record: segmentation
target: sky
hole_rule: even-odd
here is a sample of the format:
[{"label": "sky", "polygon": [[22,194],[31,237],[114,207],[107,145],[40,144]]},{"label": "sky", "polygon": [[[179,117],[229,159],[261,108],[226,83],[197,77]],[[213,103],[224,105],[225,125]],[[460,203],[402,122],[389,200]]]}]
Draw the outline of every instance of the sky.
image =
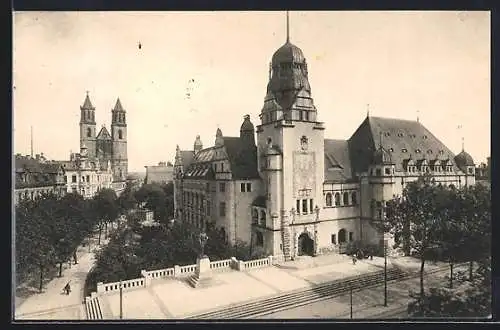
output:
[{"label": "sky", "polygon": [[[30,154],[30,127],[33,126],[34,154],[43,152],[46,157],[57,160],[69,159],[69,152],[79,152],[79,131],[80,109],[87,91],[96,110],[97,130],[111,122],[111,111],[118,96],[127,114],[129,171],[144,171],[144,166],[164,161],[174,161],[176,144],[186,150],[192,150],[195,137],[199,133],[205,147],[213,146],[218,126],[226,136],[238,136],[244,114],[249,114],[254,125],[258,124],[267,86],[269,65],[273,54],[286,40],[286,12],[17,12],[13,14],[13,153]],[[378,12],[309,12],[290,12],[290,41],[303,50],[308,63],[309,81],[320,121],[325,122],[325,138],[348,139],[366,117],[368,111],[373,116],[418,120],[455,153],[462,151],[462,137],[466,149],[478,164],[490,156],[490,12]]]}]

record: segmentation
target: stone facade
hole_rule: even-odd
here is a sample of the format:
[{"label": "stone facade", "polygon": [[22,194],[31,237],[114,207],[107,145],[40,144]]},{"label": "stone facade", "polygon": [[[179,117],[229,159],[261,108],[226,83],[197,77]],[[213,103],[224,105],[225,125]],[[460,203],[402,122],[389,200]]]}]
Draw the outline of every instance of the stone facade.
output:
[{"label": "stone facade", "polygon": [[15,171],[14,190],[14,204],[16,204],[21,200],[26,198],[33,199],[46,193],[53,193],[60,196],[64,195],[66,192],[64,180],[65,174],[65,170],[61,165],[45,159],[43,155],[38,155],[34,158],[17,154],[14,160]]},{"label": "stone facade", "polygon": [[[324,138],[325,125],[317,120],[317,110],[312,99],[306,60],[301,50],[288,41],[272,56],[267,91],[256,132],[256,145],[254,141],[254,127],[247,114],[240,130],[240,137],[225,137],[218,128],[213,147],[203,149],[200,139],[196,138],[193,151],[182,151],[177,147],[174,169],[175,208],[178,219],[197,223],[201,228],[209,223],[218,227],[231,242],[242,240],[261,247],[271,255],[283,255],[288,260],[300,255],[315,255],[327,252],[342,252],[347,242],[358,241],[383,245],[383,235],[375,230],[373,223],[383,218],[383,209],[386,202],[402,192],[405,185],[425,174],[431,174],[438,183],[459,186],[475,184],[474,161],[464,150],[456,156],[418,121],[374,117],[368,116],[348,140],[333,140]],[[251,184],[250,191],[242,185]]]},{"label": "stone facade", "polygon": [[98,134],[96,130],[95,113],[95,108],[92,104],[87,93],[84,103],[80,108],[81,113],[80,126],[80,147],[85,146],[88,151],[88,158],[92,160],[98,160],[102,164],[110,164],[114,182],[125,182],[128,172],[127,135],[126,113],[122,106],[119,97],[117,100],[115,106],[112,110],[111,134],[103,124]]}]

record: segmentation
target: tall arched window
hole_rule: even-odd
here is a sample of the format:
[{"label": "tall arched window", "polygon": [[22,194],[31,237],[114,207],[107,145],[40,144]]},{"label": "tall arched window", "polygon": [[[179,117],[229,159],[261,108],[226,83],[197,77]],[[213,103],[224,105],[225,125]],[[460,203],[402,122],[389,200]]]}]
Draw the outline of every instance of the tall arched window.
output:
[{"label": "tall arched window", "polygon": [[123,135],[122,130],[118,130],[118,138],[121,139],[123,138]]},{"label": "tall arched window", "polygon": [[353,205],[357,205],[357,196],[356,192],[352,192],[351,198],[352,202]]},{"label": "tall arched window", "polygon": [[261,220],[260,218],[261,225],[265,226],[266,222],[266,212],[263,210],[262,209],[260,213],[261,215]]},{"label": "tall arched window", "polygon": [[87,137],[91,137],[92,133],[91,128],[87,128]]},{"label": "tall arched window", "polygon": [[335,206],[340,206],[340,195],[337,191],[337,193],[335,193]]},{"label": "tall arched window", "polygon": [[255,209],[252,209],[252,219],[253,223],[257,224],[258,222],[258,213],[257,209],[253,208]]},{"label": "tall arched window", "polygon": [[332,197],[331,193],[327,193],[326,196],[326,206],[331,207],[332,205]]},{"label": "tall arched window", "polygon": [[343,195],[343,205],[349,205],[349,196],[348,192],[344,192]]}]

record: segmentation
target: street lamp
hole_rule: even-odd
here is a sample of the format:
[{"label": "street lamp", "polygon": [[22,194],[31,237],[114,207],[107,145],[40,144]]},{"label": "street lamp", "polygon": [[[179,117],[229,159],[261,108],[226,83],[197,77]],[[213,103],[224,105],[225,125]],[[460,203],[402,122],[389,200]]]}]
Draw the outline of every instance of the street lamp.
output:
[{"label": "street lamp", "polygon": [[119,286],[120,307],[120,311],[119,318],[122,319],[123,319],[123,293],[122,282],[120,279]]},{"label": "street lamp", "polygon": [[350,319],[354,318],[353,317],[353,293],[352,284],[349,288],[350,296]]},{"label": "street lamp", "polygon": [[387,239],[384,239],[384,306],[387,307]]}]

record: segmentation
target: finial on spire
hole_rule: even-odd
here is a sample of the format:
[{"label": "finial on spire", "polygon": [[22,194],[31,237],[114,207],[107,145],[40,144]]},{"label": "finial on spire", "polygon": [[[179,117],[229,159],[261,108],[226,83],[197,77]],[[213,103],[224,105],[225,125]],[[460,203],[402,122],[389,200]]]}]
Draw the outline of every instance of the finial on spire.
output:
[{"label": "finial on spire", "polygon": [[89,91],[87,89],[86,93],[87,97],[89,95]]},{"label": "finial on spire", "polygon": [[420,110],[417,110],[417,122],[419,122],[419,116]]},{"label": "finial on spire", "polygon": [[368,102],[366,106],[367,106],[367,117],[369,117],[370,113],[370,105]]},{"label": "finial on spire", "polygon": [[289,11],[286,11],[286,42],[288,43],[290,42],[289,33]]},{"label": "finial on spire", "polygon": [[[462,151],[464,151],[464,138],[463,133],[461,137],[462,145]],[[458,125],[457,129],[460,130],[460,133],[462,129],[462,125]]]}]

